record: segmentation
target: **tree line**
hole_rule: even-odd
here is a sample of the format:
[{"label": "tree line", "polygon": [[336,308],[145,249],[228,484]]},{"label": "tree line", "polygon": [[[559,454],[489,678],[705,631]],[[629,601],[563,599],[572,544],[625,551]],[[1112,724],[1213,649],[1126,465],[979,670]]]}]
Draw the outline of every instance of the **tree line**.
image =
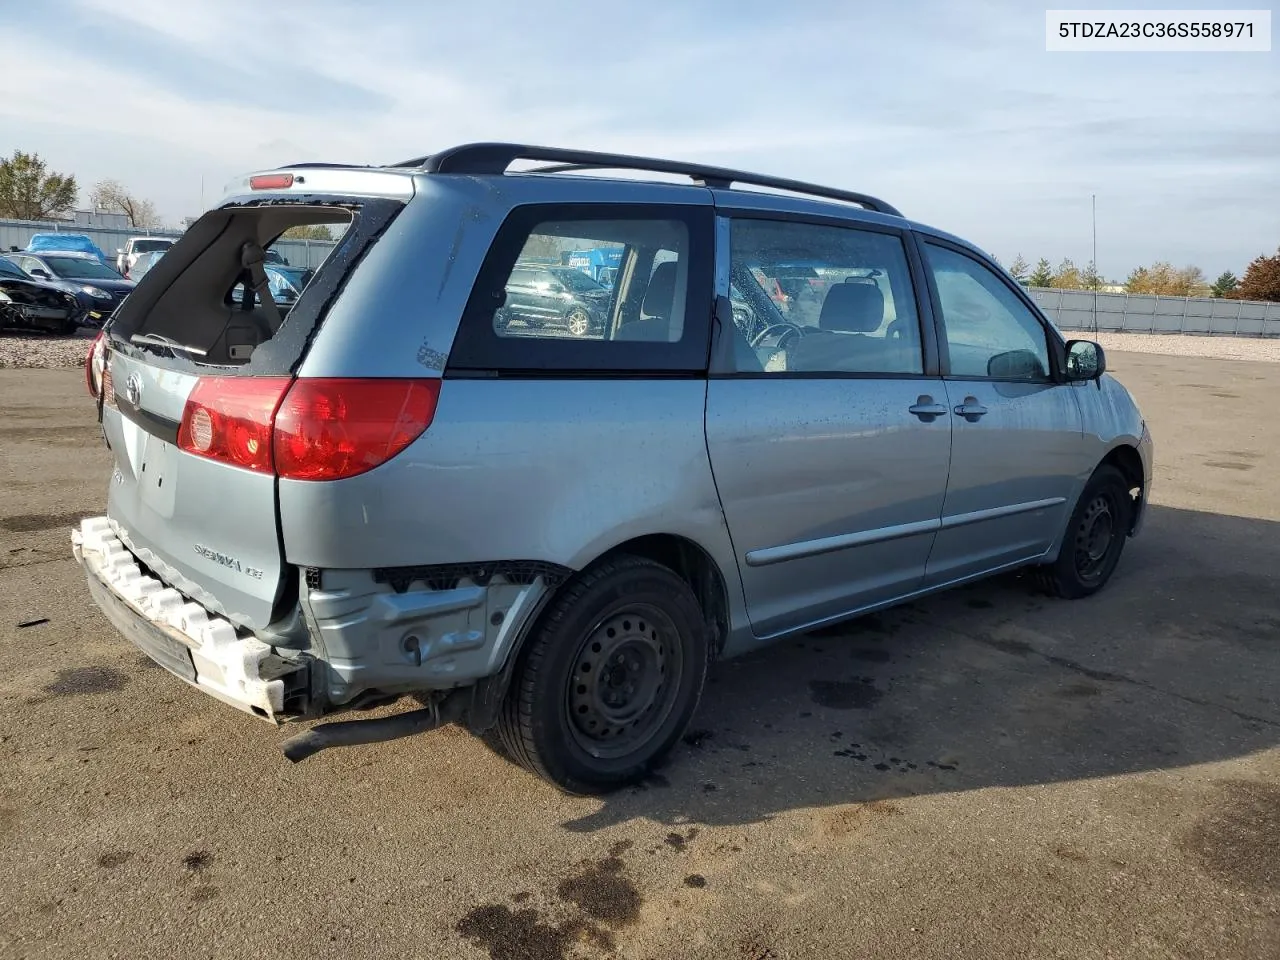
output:
[{"label": "tree line", "polygon": [[1090,290],[1119,286],[1127,293],[1187,297],[1212,297],[1280,302],[1280,247],[1274,256],[1259,255],[1247,266],[1243,279],[1226,270],[1211,284],[1207,282],[1202,270],[1194,265],[1178,268],[1165,261],[1133,269],[1123,284],[1115,284],[1101,278],[1092,262],[1078,268],[1069,257],[1061,261],[1055,269],[1047,258],[1040,258],[1033,268],[1020,253],[1006,269],[1018,281],[1032,287]]},{"label": "tree line", "polygon": [[[1198,266],[1176,268],[1165,261],[1134,269],[1122,285],[1127,293],[1175,296],[1207,296],[1280,302],[1280,247],[1275,256],[1260,255],[1248,265],[1242,278],[1227,270],[1210,285]],[[11,157],[0,158],[0,219],[43,220],[71,211],[78,199],[80,189],[74,176],[49,171],[40,155],[16,150]],[[1019,253],[1007,269],[1015,279],[1030,286],[1092,290],[1114,285],[1100,277],[1093,262],[1078,268],[1071,259],[1063,259],[1055,269],[1047,258],[1040,258],[1033,268]],[[162,223],[152,202],[133,193],[116,180],[103,180],[90,189],[89,200],[95,210],[123,214],[133,228],[158,228]],[[328,227],[319,225],[290,228],[284,236],[295,239],[333,240]]]}]

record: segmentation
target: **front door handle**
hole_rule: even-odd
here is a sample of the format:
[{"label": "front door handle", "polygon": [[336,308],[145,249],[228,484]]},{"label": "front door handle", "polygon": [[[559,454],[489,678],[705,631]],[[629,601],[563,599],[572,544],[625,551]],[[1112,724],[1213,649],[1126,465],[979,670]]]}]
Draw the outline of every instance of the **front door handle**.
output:
[{"label": "front door handle", "polygon": [[988,412],[987,408],[980,403],[976,397],[971,396],[967,396],[962,404],[955,406],[954,411],[955,415],[963,417],[969,422],[975,422]]},{"label": "front door handle", "polygon": [[937,403],[930,395],[920,395],[915,404],[908,408],[910,413],[927,423],[932,422],[939,416],[944,415],[948,410],[943,404]]}]

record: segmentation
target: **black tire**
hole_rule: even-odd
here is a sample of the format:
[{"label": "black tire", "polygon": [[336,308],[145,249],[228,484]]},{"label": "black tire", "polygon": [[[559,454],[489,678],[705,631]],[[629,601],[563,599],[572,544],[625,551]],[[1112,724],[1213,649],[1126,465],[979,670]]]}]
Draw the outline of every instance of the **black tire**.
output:
[{"label": "black tire", "polygon": [[573,794],[602,794],[641,780],[663,759],[686,729],[698,705],[708,668],[710,630],[690,586],[668,568],[643,558],[622,555],[579,574],[553,600],[524,647],[499,719],[499,735],[509,755],[529,770]]},{"label": "black tire", "polygon": [[1130,494],[1130,485],[1120,470],[1105,464],[1097,469],[1086,485],[1072,512],[1057,561],[1036,569],[1037,580],[1042,590],[1050,595],[1066,599],[1079,599],[1096,593],[1107,583],[1117,566],[1132,525],[1134,504]]}]

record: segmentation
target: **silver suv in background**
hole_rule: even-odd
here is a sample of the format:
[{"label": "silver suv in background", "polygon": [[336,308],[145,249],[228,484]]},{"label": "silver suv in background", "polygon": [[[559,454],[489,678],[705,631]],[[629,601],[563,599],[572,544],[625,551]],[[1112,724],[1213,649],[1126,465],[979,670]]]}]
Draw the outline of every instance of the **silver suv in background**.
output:
[{"label": "silver suv in background", "polygon": [[174,238],[160,237],[134,237],[127,240],[124,246],[116,249],[115,267],[118,273],[124,276],[129,276],[140,257],[145,254],[152,253],[164,253],[175,243]]},{"label": "silver suv in background", "polygon": [[[514,759],[571,792],[603,791],[640,779],[671,747],[694,715],[710,661],[1000,571],[1031,566],[1047,590],[1075,599],[1102,588],[1141,521],[1151,479],[1151,441],[1141,415],[1093,342],[1065,342],[1018,285],[980,250],[867,195],[713,167],[511,144],[469,144],[388,167],[295,166],[245,177],[150,270],[90,351],[86,374],[115,463],[104,516],[84,520],[72,541],[92,595],[115,626],[165,668],[217,698],[272,722],[311,718],[415,695],[423,707],[377,719],[322,723],[286,742],[287,757],[461,721],[477,732],[496,726]],[[618,251],[620,265],[590,338],[505,320],[513,270],[584,248]],[[342,238],[291,303],[274,300],[262,252],[289,227],[329,223]],[[692,185],[576,175],[582,167],[684,174]]]}]

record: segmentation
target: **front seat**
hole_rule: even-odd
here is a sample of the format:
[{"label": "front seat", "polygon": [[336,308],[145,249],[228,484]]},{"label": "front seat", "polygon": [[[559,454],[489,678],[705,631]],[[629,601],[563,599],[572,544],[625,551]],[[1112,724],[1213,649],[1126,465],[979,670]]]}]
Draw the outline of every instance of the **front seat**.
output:
[{"label": "front seat", "polygon": [[856,281],[832,285],[824,299],[819,318],[819,329],[799,338],[788,351],[787,370],[802,372],[833,371],[848,372],[875,372],[881,368],[883,340],[868,336],[883,325],[885,306],[884,294],[876,284]]},{"label": "front seat", "polygon": [[667,261],[655,266],[642,302],[640,319],[624,324],[618,329],[615,339],[620,340],[671,342],[671,316],[674,310],[677,278],[677,262]]}]

